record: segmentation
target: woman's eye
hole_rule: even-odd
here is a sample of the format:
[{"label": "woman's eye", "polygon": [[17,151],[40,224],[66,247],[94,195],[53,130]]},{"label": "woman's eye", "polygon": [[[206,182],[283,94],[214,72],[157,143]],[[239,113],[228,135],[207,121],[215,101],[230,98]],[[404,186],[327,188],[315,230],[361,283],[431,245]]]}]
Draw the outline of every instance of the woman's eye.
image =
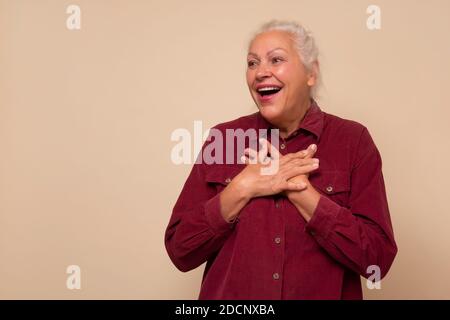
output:
[{"label": "woman's eye", "polygon": [[272,59],[272,63],[278,63],[284,60],[280,57],[275,57],[273,58]]},{"label": "woman's eye", "polygon": [[248,67],[254,67],[256,65],[256,61],[250,60],[252,61],[248,61]]}]

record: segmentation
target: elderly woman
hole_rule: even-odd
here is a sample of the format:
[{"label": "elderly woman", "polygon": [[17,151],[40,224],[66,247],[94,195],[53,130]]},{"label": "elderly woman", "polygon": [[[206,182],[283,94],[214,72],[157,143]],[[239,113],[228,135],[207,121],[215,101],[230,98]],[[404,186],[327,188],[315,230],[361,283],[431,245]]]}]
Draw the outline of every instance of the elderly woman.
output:
[{"label": "elderly woman", "polygon": [[[259,112],[215,126],[223,133],[230,129],[263,129],[278,130],[278,149],[267,141],[260,150],[246,149],[244,163],[220,164],[195,163],[175,205],[165,235],[165,245],[171,259],[177,268],[185,272],[193,269],[206,262],[199,299],[362,299],[361,276],[379,281],[389,270],[397,251],[392,228],[383,178],[381,157],[366,127],[354,121],[344,119],[324,112],[312,97],[319,77],[318,51],[311,33],[297,23],[272,21],[266,24],[258,31],[249,44],[247,60],[247,84]],[[269,174],[263,174],[262,169],[275,161],[278,169]],[[224,147],[225,152],[236,152],[235,148]]]}]

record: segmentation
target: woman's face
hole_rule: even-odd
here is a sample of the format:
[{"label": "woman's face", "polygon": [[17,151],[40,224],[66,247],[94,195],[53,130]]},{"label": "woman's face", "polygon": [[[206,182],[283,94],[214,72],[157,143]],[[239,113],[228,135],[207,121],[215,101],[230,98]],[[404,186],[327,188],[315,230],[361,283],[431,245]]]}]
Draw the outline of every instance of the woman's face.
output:
[{"label": "woman's face", "polygon": [[269,31],[259,35],[254,39],[250,45],[247,60],[248,66],[246,76],[248,85],[251,95],[262,115],[265,119],[274,124],[281,124],[285,121],[290,121],[302,112],[302,106],[309,103],[311,87],[315,84],[316,79],[313,73],[306,70],[301,60],[289,33],[282,31]]}]

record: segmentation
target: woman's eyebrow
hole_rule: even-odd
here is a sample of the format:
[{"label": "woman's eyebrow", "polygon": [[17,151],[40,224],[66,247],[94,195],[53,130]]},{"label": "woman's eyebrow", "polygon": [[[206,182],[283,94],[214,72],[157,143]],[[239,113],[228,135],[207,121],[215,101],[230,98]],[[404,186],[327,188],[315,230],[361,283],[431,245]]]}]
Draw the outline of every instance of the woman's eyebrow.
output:
[{"label": "woman's eyebrow", "polygon": [[[287,52],[287,50],[283,48],[279,47],[278,47],[276,48],[275,48],[269,51],[266,55],[270,55],[273,51],[279,50],[283,50],[283,51]],[[256,53],[250,52],[249,51],[248,55],[253,55],[251,56],[259,57]]]}]

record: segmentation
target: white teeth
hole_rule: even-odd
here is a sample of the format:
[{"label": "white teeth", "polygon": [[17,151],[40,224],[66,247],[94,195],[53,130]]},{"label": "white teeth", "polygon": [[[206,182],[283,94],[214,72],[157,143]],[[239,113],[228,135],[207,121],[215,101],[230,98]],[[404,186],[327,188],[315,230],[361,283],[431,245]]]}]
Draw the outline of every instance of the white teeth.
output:
[{"label": "white teeth", "polygon": [[277,90],[282,88],[276,87],[265,87],[263,88],[258,89],[258,92],[273,90]]}]

